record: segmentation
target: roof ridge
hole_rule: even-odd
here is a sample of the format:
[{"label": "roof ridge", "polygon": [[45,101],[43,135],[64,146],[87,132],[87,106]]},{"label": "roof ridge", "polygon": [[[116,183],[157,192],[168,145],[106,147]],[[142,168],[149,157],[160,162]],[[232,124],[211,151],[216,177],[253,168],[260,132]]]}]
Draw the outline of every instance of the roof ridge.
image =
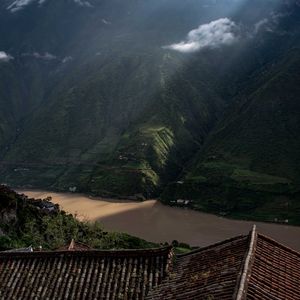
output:
[{"label": "roof ridge", "polygon": [[11,256],[16,257],[45,257],[61,255],[72,256],[91,256],[96,255],[100,256],[105,255],[116,256],[121,255],[119,256],[124,256],[133,255],[131,256],[146,255],[153,256],[165,253],[170,253],[173,249],[171,245],[167,247],[156,248],[142,249],[130,249],[108,250],[92,250],[82,251],[78,250],[74,251],[65,250],[61,251],[57,250],[53,251],[48,251],[26,252],[0,252],[0,259]]},{"label": "roof ridge", "polygon": [[252,267],[253,257],[255,256],[257,237],[258,233],[257,235],[256,224],[255,226],[254,224],[252,229],[249,233],[250,240],[249,241],[249,248],[242,267],[240,275],[240,281],[238,281],[238,284],[236,288],[236,297],[233,298],[237,300],[247,299],[245,298],[247,286],[247,279],[249,274]]},{"label": "roof ridge", "polygon": [[279,246],[287,251],[291,252],[296,255],[300,257],[300,252],[285,245],[279,242],[274,239],[270,238],[270,237],[260,233],[258,233],[258,235],[259,237],[264,239],[268,241],[269,242],[270,242]]},{"label": "roof ridge", "polygon": [[74,249],[75,242],[73,238],[72,239],[68,247],[68,250],[70,250]]},{"label": "roof ridge", "polygon": [[246,237],[246,235],[239,235],[234,237],[226,239],[227,240],[220,241],[214,244],[199,248],[194,250],[187,253],[181,254],[177,254],[176,257],[179,258],[195,254],[203,251],[208,250],[215,247],[220,246],[224,244],[226,244],[233,241],[241,239]]}]

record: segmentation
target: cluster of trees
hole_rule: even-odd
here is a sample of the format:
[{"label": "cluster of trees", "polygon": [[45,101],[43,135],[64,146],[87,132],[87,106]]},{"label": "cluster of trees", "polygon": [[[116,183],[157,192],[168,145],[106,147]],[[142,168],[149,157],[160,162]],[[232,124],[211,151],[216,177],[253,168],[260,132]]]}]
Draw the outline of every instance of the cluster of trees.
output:
[{"label": "cluster of trees", "polygon": [[34,248],[42,247],[44,249],[56,249],[69,243],[73,239],[86,244],[96,249],[133,249],[155,247],[156,245],[135,237],[123,233],[109,232],[105,231],[99,222],[92,223],[79,221],[76,217],[59,209],[55,210],[45,210],[40,208],[41,201],[48,203],[49,199],[45,200],[41,200],[29,199],[24,196],[18,194],[7,188],[1,187],[0,190],[0,250],[32,246]]}]

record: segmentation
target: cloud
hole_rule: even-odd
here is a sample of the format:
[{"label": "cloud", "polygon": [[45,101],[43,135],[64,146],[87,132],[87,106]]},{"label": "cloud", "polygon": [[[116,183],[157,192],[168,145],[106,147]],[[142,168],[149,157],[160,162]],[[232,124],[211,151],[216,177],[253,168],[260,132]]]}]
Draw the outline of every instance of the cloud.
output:
[{"label": "cloud", "polygon": [[93,7],[90,3],[90,2],[83,0],[74,0],[75,3],[81,6],[88,7]]},{"label": "cloud", "polygon": [[[21,10],[25,7],[34,2],[36,2],[40,5],[44,4],[47,0],[14,0],[7,8],[7,10],[11,11],[13,13]],[[91,3],[89,1],[85,0],[73,0],[73,2],[83,7],[93,7]]]},{"label": "cloud", "polygon": [[0,51],[0,62],[8,62],[13,59],[14,59],[12,56],[3,51]]},{"label": "cloud", "polygon": [[197,51],[203,48],[215,48],[219,47],[223,45],[229,45],[235,42],[238,38],[237,34],[238,30],[238,26],[234,22],[227,18],[222,18],[215,21],[205,24],[201,25],[196,29],[189,32],[185,41],[183,41],[164,47],[165,49],[169,49],[185,53],[189,53]]},{"label": "cloud", "polygon": [[62,59],[62,63],[66,63],[73,60],[73,57],[71,56],[67,56]]},{"label": "cloud", "polygon": [[14,12],[18,11],[22,9],[26,6],[33,2],[35,0],[17,0],[13,2],[11,3],[13,4],[11,4],[6,8],[12,12]]},{"label": "cloud", "polygon": [[104,23],[106,25],[110,25],[111,23],[112,22],[105,20],[107,19],[102,19],[102,23]]},{"label": "cloud", "polygon": [[272,11],[270,15],[272,20],[274,23],[278,24],[281,19],[286,17],[290,16],[290,12],[284,12],[286,13],[280,12],[276,12]]},{"label": "cloud", "polygon": [[47,0],[16,0],[10,4],[10,5],[6,8],[13,13],[23,9],[26,6],[32,3],[37,1],[39,5],[41,5]]},{"label": "cloud", "polygon": [[256,23],[254,25],[254,34],[256,34],[262,31],[265,32],[275,32],[277,27],[282,19],[289,16],[291,14],[289,13],[282,13],[274,12],[275,11],[271,12],[269,17],[260,20]]},{"label": "cloud", "polygon": [[22,56],[25,57],[33,57],[38,59],[47,60],[56,60],[57,58],[58,57],[48,52],[46,52],[43,54],[42,54],[38,52],[33,52],[35,53],[23,53]]},{"label": "cloud", "polygon": [[39,52],[34,52],[33,55],[35,58],[47,60],[53,60],[58,58],[56,56],[52,54],[47,52],[43,54],[37,53]]},{"label": "cloud", "polygon": [[269,20],[266,18],[264,19],[263,19],[259,21],[255,24],[254,25],[254,32],[257,33],[268,24],[269,24]]}]

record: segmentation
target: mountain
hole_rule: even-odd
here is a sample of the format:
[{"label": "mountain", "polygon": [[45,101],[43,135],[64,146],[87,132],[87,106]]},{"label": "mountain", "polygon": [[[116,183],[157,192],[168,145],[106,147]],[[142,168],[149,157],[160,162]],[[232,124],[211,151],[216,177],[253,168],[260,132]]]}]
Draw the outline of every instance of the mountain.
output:
[{"label": "mountain", "polygon": [[300,8],[299,1],[195,0],[182,1],[176,0],[147,0],[33,1],[2,1],[0,5],[0,175],[1,181],[11,185],[66,190],[73,186],[79,191],[100,195],[141,199],[160,196],[163,202],[171,203],[180,198],[192,200],[194,208],[243,217],[297,221],[299,169],[299,88],[299,16]]},{"label": "mountain", "polygon": [[[300,61],[299,50],[299,6],[294,6],[279,22],[276,33],[272,30],[265,34],[258,36],[237,61],[239,67],[245,67],[246,58],[255,62],[255,68],[241,75],[239,70],[234,70],[232,74],[237,73],[239,77],[233,85],[239,91],[232,97],[232,103],[211,132],[203,147],[184,171],[179,182],[170,184],[164,192],[162,197],[166,203],[173,203],[175,198],[194,199],[193,207],[199,209],[240,218],[248,218],[271,221],[289,222],[299,225],[299,166],[300,143],[297,136],[299,131],[299,89],[298,84],[300,79],[299,66]],[[286,44],[281,44],[284,35]],[[231,80],[236,78],[234,74]]]}]

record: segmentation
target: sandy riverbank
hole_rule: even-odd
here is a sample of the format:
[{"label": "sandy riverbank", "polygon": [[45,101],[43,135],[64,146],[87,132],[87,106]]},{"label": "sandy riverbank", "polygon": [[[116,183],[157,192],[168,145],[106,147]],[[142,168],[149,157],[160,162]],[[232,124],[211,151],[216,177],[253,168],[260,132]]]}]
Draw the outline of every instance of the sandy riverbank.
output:
[{"label": "sandy riverbank", "polygon": [[[143,202],[139,202],[93,198],[81,194],[59,193],[43,191],[19,191],[31,197],[38,198],[52,197],[54,203],[58,203],[64,210],[70,213],[75,214],[81,219],[87,219],[91,221],[100,221],[107,230],[122,231],[145,239],[149,241],[158,242],[177,240],[188,243],[194,246],[204,246],[241,234],[245,234],[249,232],[254,222],[231,220],[208,214],[185,209],[176,208],[165,206],[155,200],[151,200]],[[273,238],[295,249],[300,251],[300,227],[289,226],[255,222],[260,232]]]}]

